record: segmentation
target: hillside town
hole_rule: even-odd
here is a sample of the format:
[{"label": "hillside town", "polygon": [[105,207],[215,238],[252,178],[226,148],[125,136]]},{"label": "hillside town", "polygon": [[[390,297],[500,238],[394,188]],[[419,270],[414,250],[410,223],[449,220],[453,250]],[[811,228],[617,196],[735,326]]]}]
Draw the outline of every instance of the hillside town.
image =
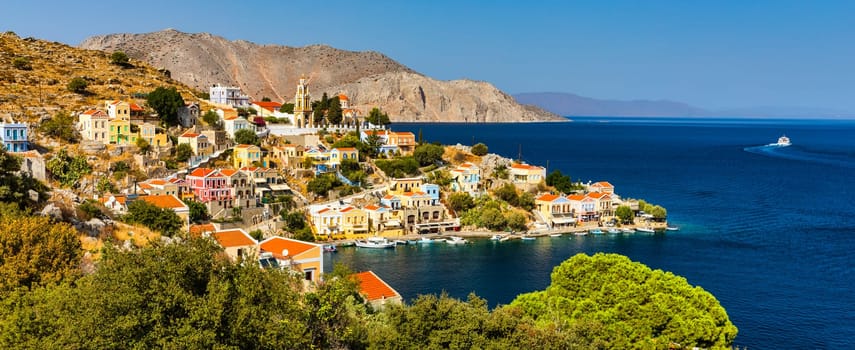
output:
[{"label": "hillside town", "polygon": [[[31,133],[32,126],[9,117],[0,126],[4,150],[23,159],[21,173],[57,186],[52,196],[65,199],[70,207],[88,213],[71,218],[79,229],[91,235],[85,241],[97,248],[105,232],[110,232],[127,246],[143,244],[140,240],[167,240],[184,235],[212,237],[233,261],[258,261],[263,266],[287,266],[303,275],[307,283],[318,283],[322,277],[324,251],[375,237],[401,242],[449,236],[501,236],[503,240],[572,232],[576,234],[601,233],[600,228],[626,226],[664,227],[665,209],[635,200],[622,198],[608,181],[580,184],[557,171],[488,153],[486,144],[445,146],[428,142],[410,131],[395,131],[388,116],[377,107],[367,113],[352,107],[350,99],[344,94],[312,100],[308,78],[300,78],[293,101],[253,100],[237,87],[216,84],[199,98],[187,102],[174,90],[158,88],[150,93],[103,101],[73,114],[73,130],[66,130],[80,139],[76,151],[47,153]],[[360,275],[368,284],[385,285],[374,273]],[[400,302],[400,295],[390,289],[379,300]],[[52,201],[42,213],[60,212],[61,201]],[[148,236],[137,234],[141,226],[153,232]],[[174,108],[163,108],[164,100]]]}]

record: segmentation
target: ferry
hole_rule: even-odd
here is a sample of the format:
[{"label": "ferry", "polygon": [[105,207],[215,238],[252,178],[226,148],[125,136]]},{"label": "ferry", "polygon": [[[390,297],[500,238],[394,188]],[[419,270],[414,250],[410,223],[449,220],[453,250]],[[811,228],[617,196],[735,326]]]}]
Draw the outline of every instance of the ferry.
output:
[{"label": "ferry", "polygon": [[365,240],[357,240],[355,244],[357,247],[366,248],[393,248],[397,245],[395,242],[387,240],[386,238],[380,237],[370,237]]},{"label": "ferry", "polygon": [[784,135],[780,137],[776,143],[770,144],[774,146],[784,147],[792,145],[790,139],[786,136]]}]

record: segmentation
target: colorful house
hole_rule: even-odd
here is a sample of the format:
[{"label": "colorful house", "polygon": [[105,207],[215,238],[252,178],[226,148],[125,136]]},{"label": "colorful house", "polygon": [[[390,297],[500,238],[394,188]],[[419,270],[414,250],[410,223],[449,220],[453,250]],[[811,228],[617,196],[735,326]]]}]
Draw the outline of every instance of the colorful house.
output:
[{"label": "colorful house", "polygon": [[597,221],[599,218],[599,214],[597,211],[597,203],[596,199],[584,195],[576,194],[566,196],[566,198],[570,201],[572,207],[572,211],[575,215],[576,221],[582,222]]},{"label": "colorful house", "polygon": [[162,133],[157,133],[157,128],[155,125],[148,123],[144,123],[139,125],[139,137],[146,140],[151,147],[164,147],[168,145],[168,138],[166,134]]},{"label": "colorful house", "polygon": [[236,132],[240,130],[245,129],[253,130],[250,126],[249,122],[244,118],[236,115],[232,116],[224,117],[223,121],[224,131],[228,134],[230,138],[234,139]]},{"label": "colorful house", "polygon": [[366,234],[369,232],[368,214],[363,210],[352,206],[348,206],[339,210],[341,214],[341,230],[345,235]]},{"label": "colorful house", "polygon": [[536,185],[545,180],[546,170],[544,167],[536,166],[520,163],[515,163],[510,166],[509,173],[510,177],[513,183],[518,186],[527,186]]},{"label": "colorful house", "polygon": [[283,268],[289,268],[302,274],[304,280],[319,283],[321,282],[321,273],[323,269],[323,252],[322,245],[276,236],[264,240],[259,243],[260,252],[262,257],[268,254],[275,258],[279,266]]},{"label": "colorful house", "polygon": [[94,141],[106,144],[110,142],[109,135],[109,117],[107,113],[99,110],[88,110],[78,115],[78,120],[77,127],[80,132],[82,137],[86,140]]},{"label": "colorful house", "polygon": [[145,181],[137,183],[136,187],[138,191],[145,193],[147,195],[172,195],[179,196],[181,195],[178,184],[162,179],[150,179]]},{"label": "colorful house", "polygon": [[140,196],[138,199],[152,204],[160,208],[173,210],[183,221],[185,227],[189,227],[190,220],[189,207],[176,196],[174,195],[149,195],[147,196]]},{"label": "colorful house", "polygon": [[251,107],[257,111],[262,117],[275,117],[278,112],[282,106],[282,104],[277,102],[267,101],[253,101]]},{"label": "colorful house", "polygon": [[266,162],[262,157],[262,152],[260,147],[253,145],[241,144],[235,146],[232,154],[233,160],[233,166],[237,169],[254,165],[257,162],[266,167]]},{"label": "colorful house", "polygon": [[[197,168],[187,175],[185,180],[189,189],[194,195],[197,201],[205,203],[211,201],[230,202],[232,198],[231,190],[228,182],[228,178],[216,170],[208,168]],[[228,205],[221,204],[223,207]]]},{"label": "colorful house", "polygon": [[99,202],[114,213],[120,215],[126,214],[128,209],[127,204],[127,196],[120,194],[109,194],[96,198]]},{"label": "colorful house", "polygon": [[372,271],[366,271],[352,275],[354,279],[358,282],[360,293],[368,304],[372,306],[375,310],[381,309],[388,304],[401,304],[403,300],[400,294]]},{"label": "colorful house", "polygon": [[136,141],[136,137],[137,133],[132,132],[130,120],[126,119],[113,119],[109,121],[109,143],[113,144],[124,145],[131,144]]},{"label": "colorful house", "polygon": [[113,119],[121,119],[130,121],[133,116],[140,116],[144,113],[145,109],[132,102],[129,102],[118,100],[104,102],[107,110],[109,117]]},{"label": "colorful house", "polygon": [[230,189],[232,198],[234,199],[233,206],[245,208],[256,207],[255,184],[248,174],[234,169],[220,169],[219,173],[227,177],[228,185]]},{"label": "colorful house", "polygon": [[250,106],[250,100],[248,96],[242,93],[241,89],[239,87],[229,86],[224,86],[217,84],[209,88],[209,98],[212,103],[232,106],[236,108],[239,107],[245,108]]},{"label": "colorful house", "polygon": [[576,222],[574,208],[571,202],[568,198],[552,194],[544,194],[536,198],[535,203],[538,213],[550,227],[563,227],[575,225]]},{"label": "colorful house", "polygon": [[586,197],[594,199],[596,203],[595,206],[596,210],[601,217],[613,216],[614,214],[612,208],[612,197],[609,193],[595,192],[591,192],[586,195]]},{"label": "colorful house", "polygon": [[342,233],[342,228],[341,224],[342,220],[342,215],[336,208],[325,207],[327,208],[320,208],[316,210],[310,210],[311,221],[314,233],[320,236],[328,236],[337,235]]},{"label": "colorful house", "polygon": [[188,131],[178,137],[178,144],[189,144],[193,151],[196,156],[202,157],[207,156],[213,153],[213,148],[207,137],[203,134],[196,133]]},{"label": "colorful house", "polygon": [[258,242],[242,229],[230,229],[226,230],[220,230],[215,232],[210,235],[219,245],[223,247],[225,253],[232,261],[253,261],[257,260],[259,256],[258,249]]},{"label": "colorful house", "polygon": [[481,191],[480,178],[481,180],[481,171],[480,167],[469,162],[458,165],[455,169],[451,169],[450,173],[452,180],[450,187],[454,192],[465,192],[474,197],[480,195]]},{"label": "colorful house", "polygon": [[370,136],[376,136],[380,144],[380,153],[389,154],[393,153],[410,154],[413,152],[416,144],[415,135],[411,132],[397,132],[381,129],[371,129],[369,130],[362,130],[360,133],[360,140],[363,142],[367,142]]},{"label": "colorful house", "polygon": [[606,181],[602,181],[594,183],[588,186],[588,190],[592,192],[599,192],[608,194],[612,194],[616,191],[614,191],[614,186],[608,182]]}]

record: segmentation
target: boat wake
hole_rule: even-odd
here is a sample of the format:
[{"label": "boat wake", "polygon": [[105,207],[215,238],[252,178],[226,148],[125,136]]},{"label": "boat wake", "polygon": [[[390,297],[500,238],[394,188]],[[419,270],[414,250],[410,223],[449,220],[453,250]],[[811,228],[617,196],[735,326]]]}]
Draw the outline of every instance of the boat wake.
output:
[{"label": "boat wake", "polygon": [[776,158],[817,163],[850,168],[855,168],[855,154],[851,153],[842,153],[820,152],[809,150],[799,146],[782,146],[773,142],[772,144],[763,145],[759,146],[745,147],[744,151],[752,153]]}]

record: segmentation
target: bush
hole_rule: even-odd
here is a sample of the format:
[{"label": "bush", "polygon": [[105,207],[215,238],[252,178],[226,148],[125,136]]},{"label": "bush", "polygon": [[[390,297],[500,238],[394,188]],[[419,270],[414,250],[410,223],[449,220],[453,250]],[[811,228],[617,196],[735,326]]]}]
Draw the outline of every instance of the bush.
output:
[{"label": "bush", "polygon": [[85,94],[88,86],[88,82],[84,78],[80,77],[75,77],[68,83],[67,87],[68,91],[80,94]]},{"label": "bush", "polygon": [[178,162],[185,162],[193,155],[193,151],[191,145],[186,143],[181,143],[176,148],[176,153],[175,157]]},{"label": "bush", "polygon": [[472,145],[471,152],[472,154],[478,156],[483,156],[487,154],[488,152],[488,147],[483,143],[478,143],[473,146]]},{"label": "bush", "polygon": [[31,63],[29,58],[25,57],[17,57],[13,59],[12,63],[14,68],[21,70],[31,70],[32,68]]},{"label": "bush", "polygon": [[377,160],[375,163],[386,175],[395,178],[400,178],[410,176],[414,176],[419,174],[419,163],[412,157],[404,157],[390,160]]},{"label": "bush", "polygon": [[120,51],[115,51],[117,52],[113,52],[110,56],[110,60],[111,64],[122,66],[127,66],[129,63],[129,58],[124,52]]},{"label": "bush", "polygon": [[440,145],[432,144],[423,144],[416,147],[413,153],[413,157],[418,161],[421,166],[425,166],[435,164],[441,161],[444,153],[444,147]]}]

